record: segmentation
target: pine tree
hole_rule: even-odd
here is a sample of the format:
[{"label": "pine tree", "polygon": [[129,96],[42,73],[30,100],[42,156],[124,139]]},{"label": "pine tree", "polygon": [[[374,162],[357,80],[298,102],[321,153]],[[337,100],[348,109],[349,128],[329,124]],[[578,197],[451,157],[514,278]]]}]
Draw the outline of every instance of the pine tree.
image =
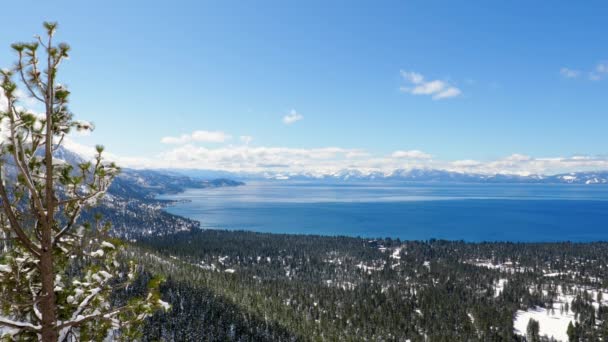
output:
[{"label": "pine tree", "polygon": [[[166,306],[160,299],[158,291],[159,279],[151,281],[150,292],[145,299],[134,299],[123,305],[115,307],[109,297],[115,289],[130,283],[134,278],[136,264],[121,260],[122,241],[107,237],[109,226],[98,218],[90,223],[80,223],[79,217],[82,211],[96,204],[106,191],[119,170],[115,164],[106,162],[103,157],[103,147],[98,146],[94,161],[72,165],[53,157],[67,135],[72,129],[93,130],[92,124],[74,119],[67,106],[70,92],[57,81],[59,67],[69,56],[70,47],[64,43],[55,44],[54,39],[57,23],[44,22],[46,36],[31,43],[18,43],[11,45],[19,57],[13,69],[1,69],[0,124],[0,198],[2,211],[0,223],[5,239],[6,252],[0,257],[0,326],[4,326],[5,339],[38,339],[46,341],[101,340],[111,332],[121,339],[134,338],[136,324],[141,321],[155,309]],[[25,96],[37,101],[45,111],[41,115],[21,106]]]},{"label": "pine tree", "polygon": [[526,331],[526,335],[527,341],[532,342],[536,342],[540,341],[539,330],[539,322],[531,318],[530,317],[527,327]]},{"label": "pine tree", "polygon": [[578,340],[577,333],[575,328],[571,321],[570,321],[567,328],[567,335],[570,342],[574,342]]}]

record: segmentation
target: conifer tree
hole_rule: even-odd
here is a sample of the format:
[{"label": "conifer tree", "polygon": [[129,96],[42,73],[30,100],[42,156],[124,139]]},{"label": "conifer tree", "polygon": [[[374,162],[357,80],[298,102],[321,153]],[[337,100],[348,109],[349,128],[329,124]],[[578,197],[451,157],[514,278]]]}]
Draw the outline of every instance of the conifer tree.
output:
[{"label": "conifer tree", "polygon": [[573,326],[572,321],[570,321],[567,328],[567,335],[569,339],[570,342],[574,342],[578,340],[577,332],[574,325]]},{"label": "conifer tree", "polygon": [[532,342],[536,342],[540,341],[539,330],[539,322],[531,318],[530,317],[528,324],[527,323],[526,335],[527,341]]},{"label": "conifer tree", "polygon": [[[95,160],[74,165],[54,157],[70,130],[93,130],[93,125],[88,122],[75,120],[68,107],[70,91],[58,82],[58,67],[69,57],[70,47],[64,43],[55,44],[56,23],[44,22],[45,35],[30,43],[18,43],[11,45],[18,58],[14,68],[0,70],[0,224],[4,238],[4,252],[0,257],[0,327],[5,339],[55,341],[102,340],[111,333],[117,339],[132,339],[137,333],[137,324],[156,309],[167,305],[160,300],[157,279],[152,282],[148,296],[118,305],[112,304],[111,295],[114,290],[132,282],[137,266],[122,257],[123,242],[108,237],[109,225],[96,218],[93,222],[83,223],[79,218],[82,211],[96,204],[106,191],[119,170],[115,164],[106,162],[103,157],[103,147],[97,146]],[[38,102],[44,113],[36,113],[24,107],[25,98]]]}]

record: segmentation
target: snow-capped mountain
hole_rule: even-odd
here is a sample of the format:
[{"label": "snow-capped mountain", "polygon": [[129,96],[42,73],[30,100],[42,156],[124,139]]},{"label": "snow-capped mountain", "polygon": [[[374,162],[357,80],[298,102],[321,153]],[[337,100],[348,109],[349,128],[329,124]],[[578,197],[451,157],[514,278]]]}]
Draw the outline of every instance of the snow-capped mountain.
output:
[{"label": "snow-capped mountain", "polygon": [[[244,180],[304,181],[309,180],[334,182],[365,181],[383,181],[425,182],[434,183],[444,182],[461,183],[498,183],[583,184],[591,185],[600,184],[608,184],[608,171],[580,172],[551,175],[534,174],[530,175],[500,174],[487,174],[460,172],[437,169],[396,169],[388,172],[372,171],[364,171],[357,169],[345,169],[334,172],[296,172],[274,171],[250,172],[234,172],[219,170],[189,169],[174,169],[144,170],[124,169],[119,178],[134,180],[140,175],[151,181],[156,177],[172,177],[160,181],[166,187],[165,192],[171,192],[171,183],[189,182],[204,179],[226,180],[228,186],[237,185],[227,180]],[[81,158],[76,154],[66,149],[62,149],[56,154],[56,158],[64,159],[66,162],[74,164]],[[221,184],[209,184],[206,186],[221,186]],[[178,188],[189,187],[182,184]]]},{"label": "snow-capped mountain", "polygon": [[572,173],[556,175],[551,177],[554,182],[558,183],[579,184],[608,184],[608,172],[604,171],[605,172],[586,172]]},{"label": "snow-capped mountain", "polygon": [[608,171],[586,172],[581,172],[552,175],[529,175],[497,174],[487,175],[489,174],[468,173],[434,169],[398,169],[391,172],[365,172],[355,169],[347,169],[331,173],[297,172],[272,172],[268,171],[255,173],[251,172],[236,172],[201,170],[193,170],[174,170],[174,172],[196,178],[208,178],[212,175],[231,179],[248,180],[300,181],[309,180],[335,182],[364,181],[393,181],[438,183],[443,182],[450,183],[513,183],[546,184],[608,184]]}]

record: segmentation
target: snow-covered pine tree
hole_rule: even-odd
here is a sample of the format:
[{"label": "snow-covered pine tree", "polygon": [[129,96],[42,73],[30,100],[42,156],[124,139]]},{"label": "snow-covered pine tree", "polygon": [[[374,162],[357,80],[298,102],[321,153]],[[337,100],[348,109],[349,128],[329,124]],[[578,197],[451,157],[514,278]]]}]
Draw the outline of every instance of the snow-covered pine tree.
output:
[{"label": "snow-covered pine tree", "polygon": [[[122,257],[121,250],[124,246],[120,240],[107,237],[108,226],[97,219],[90,223],[81,223],[79,219],[82,210],[94,205],[104,194],[120,169],[114,164],[106,162],[102,157],[103,147],[98,146],[94,161],[73,165],[52,157],[71,129],[90,130],[94,127],[88,122],[75,120],[67,105],[70,92],[57,81],[58,67],[67,59],[70,48],[66,43],[55,44],[54,40],[57,24],[45,22],[45,38],[36,36],[36,42],[12,44],[19,58],[13,68],[0,70],[0,202],[1,211],[0,220],[4,241],[4,250],[0,257],[0,331],[7,340],[71,341],[76,340],[102,340],[111,333],[115,338],[131,340],[137,333],[137,324],[155,310],[167,306],[160,300],[157,280],[152,282],[147,297],[134,299],[124,304],[112,305],[111,295],[114,290],[128,285],[133,279],[136,265]],[[22,106],[24,97],[40,103],[43,113],[36,113]]]}]

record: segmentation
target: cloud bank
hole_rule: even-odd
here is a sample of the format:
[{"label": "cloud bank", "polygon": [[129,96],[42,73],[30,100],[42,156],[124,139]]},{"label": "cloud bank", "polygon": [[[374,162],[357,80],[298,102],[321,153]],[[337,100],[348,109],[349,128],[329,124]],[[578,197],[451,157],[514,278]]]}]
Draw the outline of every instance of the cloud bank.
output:
[{"label": "cloud bank", "polygon": [[[302,173],[313,175],[329,175],[345,170],[356,170],[364,174],[375,172],[389,174],[396,170],[406,170],[423,168],[492,175],[497,174],[527,175],[536,174],[553,174],[580,171],[608,170],[608,156],[595,156],[583,155],[548,157],[535,157],[523,154],[514,154],[494,160],[476,160],[472,159],[454,160],[442,160],[426,152],[415,149],[411,150],[403,149],[385,153],[373,153],[364,149],[336,147],[306,148],[298,148],[267,146],[251,146],[252,137],[246,136],[236,145],[225,145],[212,147],[199,145],[192,142],[173,146],[152,157],[134,157],[108,153],[106,158],[117,162],[120,166],[134,168],[164,168],[222,170],[236,172],[269,172]],[[91,157],[95,151],[93,147],[80,144],[69,138],[64,141],[67,148],[84,156]]]}]

